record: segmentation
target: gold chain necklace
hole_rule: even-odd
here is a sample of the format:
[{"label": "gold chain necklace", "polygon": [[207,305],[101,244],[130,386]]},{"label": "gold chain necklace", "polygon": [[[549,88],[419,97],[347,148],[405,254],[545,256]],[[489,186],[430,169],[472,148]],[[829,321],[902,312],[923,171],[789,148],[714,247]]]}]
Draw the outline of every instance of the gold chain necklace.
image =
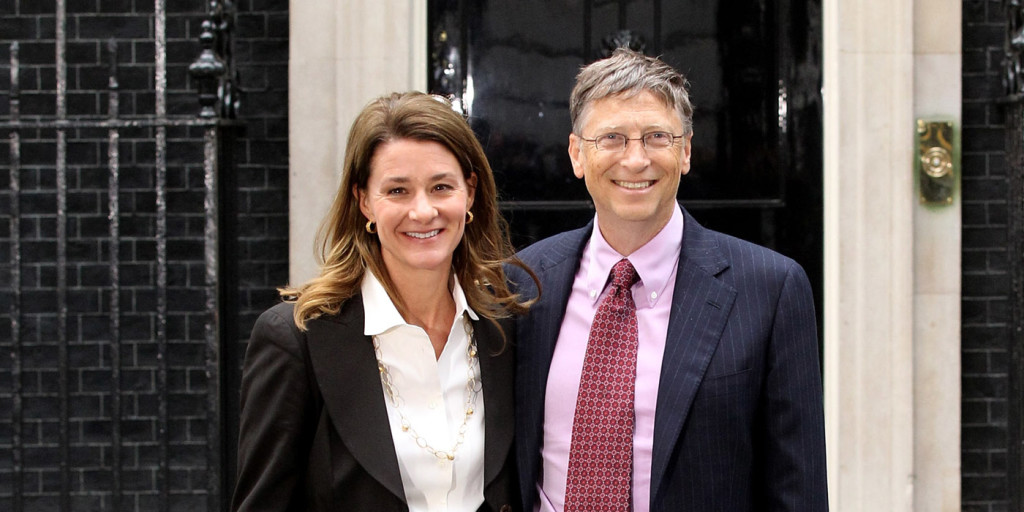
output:
[{"label": "gold chain necklace", "polygon": [[463,316],[465,330],[467,337],[467,360],[468,364],[464,418],[458,429],[454,445],[447,451],[438,450],[431,446],[424,437],[420,436],[404,413],[401,404],[402,400],[394,383],[388,367],[383,361],[380,344],[376,334],[372,339],[379,372],[384,389],[395,409],[399,413],[402,430],[410,434],[416,444],[440,460],[454,460],[458,448],[463,444],[469,419],[474,413],[476,397],[479,392],[475,371],[478,362],[475,338],[471,322]]}]

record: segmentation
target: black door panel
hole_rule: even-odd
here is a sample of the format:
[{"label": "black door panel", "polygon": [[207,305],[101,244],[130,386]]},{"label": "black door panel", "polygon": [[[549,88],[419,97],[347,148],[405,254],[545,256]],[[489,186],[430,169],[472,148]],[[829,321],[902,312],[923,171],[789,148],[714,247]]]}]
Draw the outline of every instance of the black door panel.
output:
[{"label": "black door panel", "polygon": [[520,247],[551,234],[581,226],[594,215],[584,183],[574,177],[566,151],[570,127],[568,99],[578,69],[624,43],[661,58],[687,75],[695,108],[691,173],[683,178],[678,195],[680,202],[704,225],[775,249],[798,260],[808,272],[821,310],[822,225],[821,40],[820,0],[774,0],[727,2],[667,1],[557,1],[539,0],[511,2],[436,0],[429,2],[431,91],[453,96],[464,110],[486,150],[496,173],[503,209],[511,224],[514,243]]}]

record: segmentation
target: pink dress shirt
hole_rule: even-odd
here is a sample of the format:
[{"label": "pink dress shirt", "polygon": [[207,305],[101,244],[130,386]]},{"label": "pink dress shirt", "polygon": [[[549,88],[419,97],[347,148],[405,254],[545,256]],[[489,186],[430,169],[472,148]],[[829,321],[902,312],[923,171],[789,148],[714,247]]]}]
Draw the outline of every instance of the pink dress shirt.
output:
[{"label": "pink dress shirt", "polygon": [[601,300],[606,296],[611,267],[626,256],[640,275],[640,280],[632,289],[637,315],[639,340],[635,389],[635,414],[633,488],[634,512],[649,511],[655,411],[663,356],[682,241],[683,215],[677,204],[669,222],[652,240],[628,256],[620,255],[607,243],[596,226],[584,250],[579,270],[576,275],[550,366],[545,398],[541,476],[538,483],[539,505],[535,510],[543,512],[560,512],[564,509],[565,487],[572,428],[581,374],[591,324]]}]

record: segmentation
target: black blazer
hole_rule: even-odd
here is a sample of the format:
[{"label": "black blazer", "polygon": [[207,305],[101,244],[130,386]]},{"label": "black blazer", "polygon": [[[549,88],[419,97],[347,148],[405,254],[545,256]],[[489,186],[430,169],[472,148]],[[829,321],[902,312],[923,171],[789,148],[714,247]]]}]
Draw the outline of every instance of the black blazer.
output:
[{"label": "black blazer", "polygon": [[[793,260],[761,247],[703,228],[684,209],[685,223],[657,399],[653,445],[651,511],[724,512],[769,511],[819,512],[827,509],[822,393],[813,300],[806,274]],[[529,511],[536,502],[546,385],[552,355],[582,252],[594,226],[589,226],[548,238],[522,251],[519,256],[536,271],[543,288],[542,297],[517,324],[517,447],[523,506]],[[535,293],[532,281],[515,268],[509,268],[510,277],[527,297]]]},{"label": "black blazer", "polygon": [[[363,334],[364,313],[361,295],[347,300],[338,315],[308,321],[308,332],[300,332],[293,322],[293,304],[281,303],[263,313],[254,325],[242,374],[238,478],[231,509],[237,511],[408,511],[371,338]],[[509,338],[502,351],[502,334],[489,320],[474,321],[480,363],[485,413],[485,449],[484,502],[479,511],[519,510],[513,450],[513,377],[514,357],[511,328],[506,328]]]}]

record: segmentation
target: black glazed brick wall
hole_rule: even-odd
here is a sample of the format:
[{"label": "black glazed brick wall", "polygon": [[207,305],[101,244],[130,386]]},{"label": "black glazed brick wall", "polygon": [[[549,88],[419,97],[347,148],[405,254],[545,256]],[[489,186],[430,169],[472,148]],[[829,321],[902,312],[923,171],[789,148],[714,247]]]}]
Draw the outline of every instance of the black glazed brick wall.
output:
[{"label": "black glazed brick wall", "polygon": [[962,179],[963,190],[962,241],[962,503],[964,512],[992,512],[1008,510],[1006,462],[1007,464],[1008,330],[1007,211],[1007,181],[1005,159],[1005,134],[1002,109],[997,101],[1003,94],[1001,71],[1006,22],[1002,1],[994,0],[965,0],[963,4],[962,69],[963,86]]},{"label": "black glazed brick wall", "polygon": [[231,261],[221,262],[233,267],[236,285],[228,306],[237,313],[233,339],[225,341],[225,415],[224,436],[228,456],[225,463],[229,486],[234,480],[240,371],[246,343],[255,320],[262,311],[279,301],[276,288],[288,284],[288,54],[288,0],[245,0],[240,2],[235,34],[235,60],[242,87],[240,118],[244,123],[243,135],[235,142],[233,186],[236,220],[232,233]]},{"label": "black glazed brick wall", "polygon": [[[203,177],[201,129],[168,128],[167,181],[167,385],[160,389],[156,316],[156,266],[155,129],[128,129],[120,131],[120,244],[109,247],[107,129],[83,128],[67,131],[67,324],[67,459],[70,505],[73,510],[112,510],[112,423],[110,250],[119,256],[121,324],[121,486],[123,510],[207,510],[207,372],[204,347]],[[60,510],[62,449],[60,443],[61,394],[57,318],[57,253],[56,130],[21,130],[20,194],[9,192],[11,163],[4,131],[0,157],[0,510],[13,510],[15,488],[21,491],[24,511]],[[237,370],[254,317],[276,300],[275,288],[287,281],[287,104],[288,2],[284,0],[238,0],[234,31],[234,61],[241,88],[238,124],[224,172],[228,188],[222,232],[229,236],[220,264],[226,288],[223,317],[231,322],[223,342],[224,423],[219,430],[226,450],[225,474],[232,475],[237,401]],[[153,115],[156,107],[153,2],[148,0],[71,0],[67,2],[67,114],[70,119],[107,116],[108,40],[116,40],[121,118]],[[16,40],[20,46],[21,119],[48,120],[56,114],[55,0],[8,0],[0,3],[0,121],[10,121],[10,45]],[[200,51],[198,41],[206,0],[167,1],[167,112],[173,116],[194,115],[200,108],[187,69]],[[19,336],[20,429],[13,426],[14,397],[12,323],[11,211],[15,200],[20,210],[20,287],[22,294]],[[21,481],[14,481],[15,430],[20,430]],[[166,483],[160,471],[161,441],[168,442]],[[159,408],[167,410],[167,433],[159,432]],[[160,488],[166,484],[169,500],[160,504]],[[222,492],[230,495],[230,475]]]}]

